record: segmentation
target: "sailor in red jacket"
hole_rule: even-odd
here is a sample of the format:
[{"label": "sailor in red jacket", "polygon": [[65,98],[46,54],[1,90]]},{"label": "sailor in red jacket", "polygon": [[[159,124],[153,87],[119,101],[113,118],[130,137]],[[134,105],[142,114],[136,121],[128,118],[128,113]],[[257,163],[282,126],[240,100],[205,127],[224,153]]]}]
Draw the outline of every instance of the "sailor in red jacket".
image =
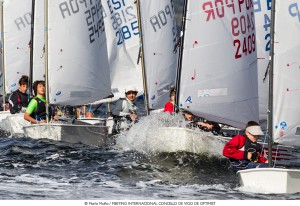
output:
[{"label": "sailor in red jacket", "polygon": [[172,88],[170,92],[170,101],[166,103],[164,108],[164,112],[169,112],[171,115],[174,111],[175,97],[175,92],[176,94],[175,88]]},{"label": "sailor in red jacket", "polygon": [[245,132],[246,136],[241,135],[237,135],[232,138],[229,142],[227,142],[223,150],[223,155],[229,158],[232,167],[234,172],[245,169],[258,168],[264,168],[268,167],[268,162],[264,155],[263,149],[261,145],[257,141],[261,135],[263,135],[261,128],[257,122],[251,121],[247,123]]}]

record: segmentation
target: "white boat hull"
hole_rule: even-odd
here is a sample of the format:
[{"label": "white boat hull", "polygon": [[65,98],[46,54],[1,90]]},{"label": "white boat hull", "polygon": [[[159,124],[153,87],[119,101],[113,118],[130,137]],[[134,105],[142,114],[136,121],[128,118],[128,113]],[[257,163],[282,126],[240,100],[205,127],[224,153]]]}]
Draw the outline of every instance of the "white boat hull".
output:
[{"label": "white boat hull", "polygon": [[78,125],[84,124],[97,125],[108,126],[108,134],[112,134],[113,120],[112,116],[107,118],[78,118],[76,119],[74,124],[80,124]]},{"label": "white boat hull", "polygon": [[248,192],[263,193],[267,194],[270,193],[295,193],[300,192],[300,170],[291,169],[269,168],[258,168],[252,169],[242,170],[237,172],[239,178],[240,184],[244,190],[250,191]]},{"label": "white boat hull", "polygon": [[0,114],[0,128],[4,130],[6,130],[6,126],[4,122],[2,121],[4,120],[9,116],[13,115],[9,112],[11,111],[1,111]]},{"label": "white boat hull", "polygon": [[24,132],[23,127],[25,126],[29,126],[30,124],[29,122],[24,119],[24,113],[17,113],[19,114],[14,114],[10,116],[9,116],[4,120],[3,120],[5,123],[6,131],[10,133],[10,136],[24,136]]},{"label": "white boat hull", "polygon": [[216,136],[209,132],[202,132],[198,130],[194,130],[186,128],[176,127],[163,127],[154,129],[156,131],[150,130],[147,131],[147,135],[146,142],[147,148],[152,150],[152,152],[189,152],[199,154],[205,154],[222,155],[222,150],[225,144],[225,141]]},{"label": "white boat hull", "polygon": [[108,130],[108,126],[87,125],[55,124],[48,123],[50,124],[45,124],[26,126],[24,128],[24,133],[25,137],[36,139],[48,139],[73,143],[82,143],[88,145],[94,146],[103,147],[107,146]]},{"label": "white boat hull", "polygon": [[104,118],[78,118],[75,120],[75,124],[81,124],[81,122],[84,123],[93,125],[97,125],[106,126],[106,119]]}]

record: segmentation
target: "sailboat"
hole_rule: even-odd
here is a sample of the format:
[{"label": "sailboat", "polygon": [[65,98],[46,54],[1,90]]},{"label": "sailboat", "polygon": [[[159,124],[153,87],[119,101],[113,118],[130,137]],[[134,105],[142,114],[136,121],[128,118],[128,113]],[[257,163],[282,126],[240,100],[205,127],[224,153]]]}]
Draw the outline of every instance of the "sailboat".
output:
[{"label": "sailboat", "polygon": [[[192,112],[194,115],[241,129],[245,128],[246,123],[250,120],[258,121],[258,97],[257,74],[257,66],[255,38],[255,30],[253,9],[253,5],[249,5],[249,2],[234,1],[226,5],[221,2],[214,2],[187,0],[184,4],[180,55],[178,63],[178,70],[176,83],[177,95],[177,106],[182,109]],[[159,152],[171,152],[184,151],[196,153],[212,153],[220,155],[226,139],[209,133],[176,126],[178,127],[163,127],[159,128],[156,135],[152,135],[146,136],[152,146]]]},{"label": "sailboat", "polygon": [[[176,33],[175,15],[171,1],[142,1],[140,9],[139,1],[131,0],[129,1],[117,3],[113,1],[107,1],[103,2],[104,19],[108,44],[110,75],[112,83],[112,90],[114,97],[111,101],[125,97],[125,89],[128,85],[132,85],[136,87],[140,94],[144,93],[146,104],[146,110],[148,115],[150,109],[161,109],[168,100],[171,86],[175,82],[177,54],[172,53],[176,41],[177,31]],[[106,125],[112,125],[113,122],[108,117]],[[104,102],[106,100],[100,100],[93,104]],[[89,121],[89,119],[85,118],[79,121]]]},{"label": "sailboat", "polygon": [[[137,11],[135,3],[135,0],[117,1],[108,0],[102,2],[101,10],[103,14],[105,30],[107,41],[107,45],[108,57],[110,72],[111,85],[113,97],[98,100],[87,105],[87,108],[91,108],[91,106],[106,103],[109,110],[111,104],[121,98],[125,98],[125,88],[129,85],[133,85],[139,90],[139,95],[143,95],[143,82],[141,64],[138,64],[138,57],[140,45],[139,42],[139,33]],[[76,120],[78,123],[99,124],[99,123],[109,125],[109,134],[113,133],[112,132],[113,120],[111,116],[104,118],[100,118],[80,117]]]},{"label": "sailboat", "polygon": [[[45,71],[43,53],[44,55],[44,12],[39,12],[35,13],[35,11],[44,11],[44,6],[43,1],[30,0],[31,6],[31,10],[30,15],[31,21],[30,34],[30,40],[31,44],[29,49],[30,51],[30,58],[29,81],[29,89],[34,81],[44,79]],[[24,112],[20,113],[9,116],[4,120],[6,128],[10,134],[10,136],[24,136],[24,132],[23,127],[29,125],[28,121],[24,120]]]},{"label": "sailboat", "polygon": [[[300,98],[299,68],[300,68],[299,58],[300,44],[298,40],[300,33],[300,17],[299,10],[300,6],[299,2],[289,0],[283,1],[278,1],[272,0],[271,25],[271,36],[270,40],[271,44],[270,56],[269,87],[269,109],[270,113],[268,117],[269,151],[272,151],[273,141],[280,144],[285,145],[300,146],[299,131],[299,120],[300,108],[296,101]],[[296,169],[285,169],[272,167],[272,159],[270,153],[268,153],[268,160],[271,168],[260,168],[243,170],[238,172],[240,184],[249,191],[265,193],[293,193],[300,192],[300,170]]]},{"label": "sailboat", "polygon": [[164,107],[165,103],[169,101],[170,89],[175,82],[176,70],[177,54],[173,52],[177,39],[177,32],[175,16],[173,5],[171,0],[153,1],[141,0],[137,0],[137,4],[139,28],[141,51],[140,56],[142,69],[146,111],[148,115],[150,110],[160,109]]},{"label": "sailboat", "polygon": [[[31,4],[32,0],[27,0],[20,2],[16,0],[6,1],[1,2],[2,20],[1,25],[2,29],[2,43],[3,47],[2,58],[2,80],[3,84],[2,88],[3,102],[3,107],[5,110],[5,103],[6,95],[18,89],[18,82],[21,76],[29,74],[30,60],[30,39],[31,17]],[[0,120],[2,125],[2,129],[11,132],[11,128],[15,128],[19,131],[22,130],[23,124],[15,124],[15,122],[21,118],[19,114],[11,115],[9,111],[2,111],[0,114]]]},{"label": "sailboat", "polygon": [[119,1],[108,0],[102,2],[106,37],[107,37],[107,45],[110,73],[112,92],[116,98],[121,98],[125,97],[125,89],[127,85],[135,86],[140,95],[143,93],[143,82],[141,65],[137,63],[140,45],[139,44],[139,33],[137,12],[135,0]]},{"label": "sailboat", "polygon": [[[92,11],[98,11],[97,8],[101,8],[101,1],[86,2],[82,2],[77,5],[76,9],[70,4],[62,0],[55,0],[47,1],[36,1],[37,8],[44,8],[37,5],[44,2],[45,8],[45,23],[44,27],[45,35],[45,50],[44,57],[45,61],[46,103],[54,105],[68,105],[73,106],[86,104],[108,96],[111,92],[108,62],[107,58],[106,39],[103,18],[101,10],[96,14]],[[24,127],[24,133],[26,137],[37,139],[45,138],[62,141],[71,142],[80,142],[88,145],[97,146],[106,146],[108,127],[95,125],[79,125],[50,122],[45,124],[37,124]]]}]

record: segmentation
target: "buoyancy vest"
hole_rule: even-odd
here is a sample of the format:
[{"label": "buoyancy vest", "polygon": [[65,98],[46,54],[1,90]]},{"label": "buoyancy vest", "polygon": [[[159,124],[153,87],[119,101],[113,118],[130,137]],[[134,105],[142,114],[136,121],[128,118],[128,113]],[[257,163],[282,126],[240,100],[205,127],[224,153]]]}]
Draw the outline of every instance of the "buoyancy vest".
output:
[{"label": "buoyancy vest", "polygon": [[123,104],[122,103],[124,110],[124,112],[127,112],[131,114],[137,114],[137,107],[134,102],[127,99],[124,99]]},{"label": "buoyancy vest", "polygon": [[244,151],[251,152],[251,153],[255,152],[260,153],[262,152],[262,146],[256,142],[252,142],[249,138],[246,137],[246,139],[244,147]]},{"label": "buoyancy vest", "polygon": [[30,116],[35,119],[39,121],[42,119],[46,119],[46,109],[45,102],[44,102],[40,99],[37,97],[33,97],[33,100],[34,98],[37,102],[37,107],[36,109]]},{"label": "buoyancy vest", "polygon": [[22,107],[22,103],[20,95],[19,96],[18,92],[16,92],[17,97],[18,105],[21,105]]}]

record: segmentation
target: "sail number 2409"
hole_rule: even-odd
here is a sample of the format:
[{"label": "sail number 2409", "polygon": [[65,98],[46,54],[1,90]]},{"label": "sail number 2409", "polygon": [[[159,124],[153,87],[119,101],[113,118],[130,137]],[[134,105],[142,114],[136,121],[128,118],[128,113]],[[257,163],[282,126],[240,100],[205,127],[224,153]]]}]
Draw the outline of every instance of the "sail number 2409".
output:
[{"label": "sail number 2409", "polygon": [[250,54],[253,52],[255,52],[256,46],[255,26],[254,19],[254,13],[252,12],[245,15],[241,15],[238,19],[238,17],[234,17],[231,21],[231,25],[232,35],[240,38],[234,39],[233,44],[233,45],[236,49],[235,55],[235,59],[241,58],[244,55]]},{"label": "sail number 2409", "polygon": [[255,34],[253,33],[245,37],[244,37],[242,41],[239,39],[235,39],[233,42],[233,43],[236,48],[235,59],[241,58],[244,53],[244,55],[251,54],[253,52],[255,52],[256,43],[255,42]]}]

